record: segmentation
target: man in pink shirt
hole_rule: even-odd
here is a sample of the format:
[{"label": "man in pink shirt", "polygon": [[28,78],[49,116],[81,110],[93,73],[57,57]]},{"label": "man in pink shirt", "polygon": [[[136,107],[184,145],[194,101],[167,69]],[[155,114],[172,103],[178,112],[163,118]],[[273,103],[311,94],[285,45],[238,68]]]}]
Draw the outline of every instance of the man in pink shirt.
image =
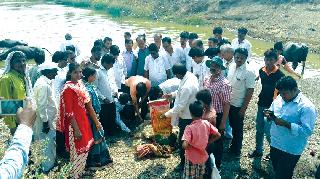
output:
[{"label": "man in pink shirt", "polygon": [[206,148],[208,144],[220,138],[220,134],[217,129],[211,123],[206,120],[202,120],[201,118],[203,114],[204,106],[198,101],[190,104],[189,108],[192,118],[192,123],[186,127],[182,139],[182,146],[185,151],[185,163],[184,167],[183,178],[199,178],[201,179],[205,172],[205,163],[209,157]]}]

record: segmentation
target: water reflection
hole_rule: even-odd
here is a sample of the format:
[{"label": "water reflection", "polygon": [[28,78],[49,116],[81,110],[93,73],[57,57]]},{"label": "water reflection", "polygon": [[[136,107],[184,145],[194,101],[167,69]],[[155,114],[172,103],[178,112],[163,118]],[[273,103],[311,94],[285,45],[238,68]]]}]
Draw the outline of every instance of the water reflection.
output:
[{"label": "water reflection", "polygon": [[[125,21],[121,24],[110,20],[107,16],[101,14],[97,14],[89,10],[67,7],[61,5],[47,4],[35,4],[19,2],[20,3],[8,2],[2,2],[0,5],[0,21],[2,24],[0,39],[4,39],[7,38],[26,42],[31,46],[44,47],[52,53],[57,50],[59,50],[60,45],[64,40],[64,35],[67,33],[71,33],[73,37],[74,41],[78,42],[81,53],[80,59],[90,55],[90,50],[95,40],[101,38],[108,36],[113,39],[113,44],[118,45],[122,50],[124,47],[124,42],[123,33],[126,31],[132,32],[134,38],[136,33],[142,30],[147,33],[147,41],[151,43],[153,34],[158,32],[163,34],[163,36],[170,36],[179,46],[178,40],[180,31],[175,30],[170,27],[154,27],[150,28],[138,27],[137,23],[130,21]],[[305,78],[316,76],[320,77],[320,74],[319,70],[309,70],[308,68],[305,72]],[[254,63],[257,70],[263,64],[261,58],[256,58],[256,63]],[[200,33],[200,37],[205,35]],[[48,54],[46,58],[50,58]],[[151,21],[147,23],[153,23]]]}]

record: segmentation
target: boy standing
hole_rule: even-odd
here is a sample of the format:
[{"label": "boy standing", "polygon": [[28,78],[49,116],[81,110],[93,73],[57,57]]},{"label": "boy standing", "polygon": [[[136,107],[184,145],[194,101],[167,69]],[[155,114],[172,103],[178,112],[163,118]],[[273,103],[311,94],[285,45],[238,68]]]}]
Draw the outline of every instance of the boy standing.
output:
[{"label": "boy standing", "polygon": [[184,167],[183,178],[197,178],[201,179],[205,171],[205,163],[208,158],[208,153],[206,152],[206,148],[208,144],[220,138],[220,134],[217,129],[211,123],[206,120],[202,120],[201,118],[203,114],[203,110],[204,108],[201,102],[197,101],[190,104],[189,108],[192,118],[192,123],[186,127],[182,139],[182,146],[185,151],[185,163]]},{"label": "boy standing", "polygon": [[264,120],[264,110],[269,108],[277,94],[276,85],[277,81],[284,75],[280,70],[275,64],[277,61],[277,55],[274,50],[270,49],[265,52],[264,55],[265,67],[262,67],[259,71],[259,76],[261,80],[262,89],[259,95],[258,106],[256,121],[256,149],[248,155],[250,158],[259,157],[263,156],[263,144],[264,134],[266,134],[267,141],[268,141],[270,145],[270,129],[271,123]]}]

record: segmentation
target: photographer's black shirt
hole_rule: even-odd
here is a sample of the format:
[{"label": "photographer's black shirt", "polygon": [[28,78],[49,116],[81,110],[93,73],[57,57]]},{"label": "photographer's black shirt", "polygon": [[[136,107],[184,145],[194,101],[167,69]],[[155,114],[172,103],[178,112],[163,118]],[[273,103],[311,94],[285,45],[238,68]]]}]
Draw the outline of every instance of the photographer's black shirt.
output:
[{"label": "photographer's black shirt", "polygon": [[267,72],[266,67],[264,67],[259,70],[259,75],[261,80],[262,88],[262,89],[259,95],[258,105],[262,107],[264,107],[269,108],[273,101],[275,90],[276,84],[279,79],[284,76],[285,76],[280,70],[278,67],[275,67],[273,71],[269,74]]}]

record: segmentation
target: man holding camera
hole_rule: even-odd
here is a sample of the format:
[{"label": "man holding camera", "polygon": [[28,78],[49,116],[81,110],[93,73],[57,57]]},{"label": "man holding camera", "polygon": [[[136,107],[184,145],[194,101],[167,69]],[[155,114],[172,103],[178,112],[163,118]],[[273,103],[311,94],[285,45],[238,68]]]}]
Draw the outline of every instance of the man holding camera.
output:
[{"label": "man holding camera", "polygon": [[313,103],[301,93],[297,86],[296,81],[290,76],[282,77],[282,78],[277,83],[276,88],[279,92],[280,95],[274,100],[269,109],[264,111],[264,114],[268,120],[272,121],[270,132],[271,136],[271,144],[270,155],[275,174],[275,179],[292,178],[293,172],[296,165],[307,143],[308,138],[313,132],[317,117],[317,112]]}]

